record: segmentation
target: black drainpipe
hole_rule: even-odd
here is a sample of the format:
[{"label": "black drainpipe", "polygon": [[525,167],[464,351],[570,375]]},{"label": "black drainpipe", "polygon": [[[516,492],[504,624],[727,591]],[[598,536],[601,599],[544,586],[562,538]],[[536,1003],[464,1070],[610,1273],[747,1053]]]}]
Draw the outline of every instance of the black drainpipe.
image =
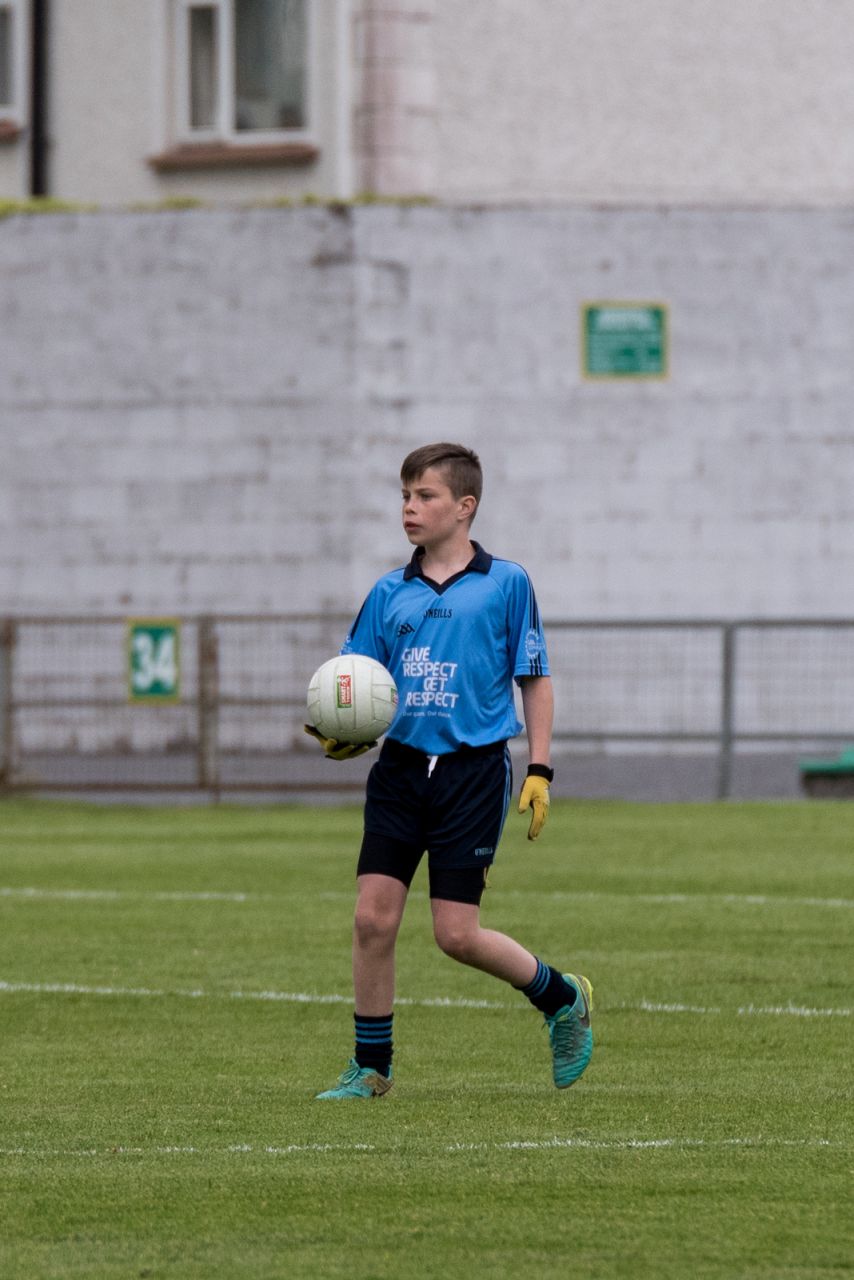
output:
[{"label": "black drainpipe", "polygon": [[49,0],[32,0],[31,89],[30,134],[30,196],[43,198],[49,194],[48,165],[48,48]]}]

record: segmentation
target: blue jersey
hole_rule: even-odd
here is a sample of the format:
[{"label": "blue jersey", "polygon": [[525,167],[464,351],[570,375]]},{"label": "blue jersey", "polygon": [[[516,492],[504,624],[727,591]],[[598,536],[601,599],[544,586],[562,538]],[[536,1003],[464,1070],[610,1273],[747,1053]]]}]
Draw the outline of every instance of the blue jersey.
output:
[{"label": "blue jersey", "polygon": [[388,736],[429,755],[444,755],[465,746],[480,746],[512,738],[522,729],[515,712],[513,679],[549,675],[545,642],[533,587],[524,569],[516,563],[491,557],[475,542],[476,554],[466,569],[439,586],[423,578],[418,550],[408,565],[384,575],[369,593],[346,639],[341,653],[359,653],[377,659],[393,674],[398,690],[400,704]]}]

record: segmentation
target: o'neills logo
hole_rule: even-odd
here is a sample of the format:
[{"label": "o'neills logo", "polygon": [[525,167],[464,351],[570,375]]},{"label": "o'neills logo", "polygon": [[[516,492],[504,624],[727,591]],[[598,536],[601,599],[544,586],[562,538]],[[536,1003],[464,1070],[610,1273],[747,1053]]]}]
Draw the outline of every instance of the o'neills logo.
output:
[{"label": "o'neills logo", "polygon": [[337,707],[342,708],[352,706],[352,676],[347,673],[337,674],[336,680],[337,690]]}]

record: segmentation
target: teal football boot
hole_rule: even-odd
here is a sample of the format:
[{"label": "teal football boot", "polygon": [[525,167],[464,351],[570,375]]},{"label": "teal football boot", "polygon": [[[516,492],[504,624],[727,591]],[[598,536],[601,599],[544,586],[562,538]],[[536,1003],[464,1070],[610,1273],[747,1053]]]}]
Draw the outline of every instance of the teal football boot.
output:
[{"label": "teal football boot", "polygon": [[588,1065],[592,1055],[593,1039],[590,1024],[590,1015],[593,1005],[591,984],[586,977],[569,974],[563,974],[564,980],[575,988],[578,995],[574,1004],[564,1006],[551,1016],[545,1015],[545,1023],[548,1029],[553,1061],[553,1078],[556,1088],[568,1088],[579,1078]]}]

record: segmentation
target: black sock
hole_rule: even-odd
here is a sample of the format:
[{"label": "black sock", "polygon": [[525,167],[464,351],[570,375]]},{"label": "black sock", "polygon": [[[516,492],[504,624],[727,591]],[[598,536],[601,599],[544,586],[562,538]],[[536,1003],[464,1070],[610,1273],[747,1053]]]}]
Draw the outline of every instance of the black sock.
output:
[{"label": "black sock", "polygon": [[536,1008],[549,1016],[553,1016],[561,1008],[573,1005],[577,998],[577,993],[573,985],[567,982],[559,971],[537,959],[538,968],[535,977],[529,985],[520,989]]},{"label": "black sock", "polygon": [[392,1035],[393,1014],[378,1017],[355,1014],[355,1046],[354,1057],[360,1067],[375,1070],[384,1076],[389,1077],[393,1052]]}]

